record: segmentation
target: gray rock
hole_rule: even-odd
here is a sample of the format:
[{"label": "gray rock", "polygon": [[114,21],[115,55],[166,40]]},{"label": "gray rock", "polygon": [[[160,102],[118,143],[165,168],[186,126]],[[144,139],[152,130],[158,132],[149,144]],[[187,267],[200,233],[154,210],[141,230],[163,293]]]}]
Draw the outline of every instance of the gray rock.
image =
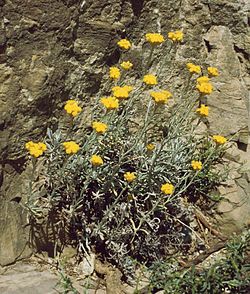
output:
[{"label": "gray rock", "polygon": [[2,266],[14,263],[16,261],[31,255],[31,250],[28,245],[29,228],[25,227],[26,219],[26,214],[23,209],[19,204],[14,201],[10,202],[5,202],[1,201],[0,204],[1,215],[0,220],[0,265]]},{"label": "gray rock", "polygon": [[0,276],[0,293],[5,294],[21,294],[19,293],[28,294],[54,294],[59,293],[55,289],[59,279],[56,275],[49,272],[50,271],[45,271],[39,272],[34,266],[27,264],[18,264],[12,269],[10,269]]}]

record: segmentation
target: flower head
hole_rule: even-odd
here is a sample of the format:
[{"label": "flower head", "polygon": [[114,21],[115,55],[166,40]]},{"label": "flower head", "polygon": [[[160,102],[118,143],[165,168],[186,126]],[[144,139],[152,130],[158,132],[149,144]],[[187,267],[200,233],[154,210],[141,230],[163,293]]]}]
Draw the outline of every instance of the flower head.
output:
[{"label": "flower head", "polygon": [[105,123],[99,122],[94,121],[92,124],[92,128],[98,133],[102,134],[106,132],[107,128],[107,125]]},{"label": "flower head", "polygon": [[43,151],[43,152],[47,150],[47,147],[45,143],[39,142],[38,141],[37,145],[39,149]]},{"label": "flower head", "polygon": [[201,170],[202,168],[202,162],[200,161],[192,160],[191,165],[194,170]]},{"label": "flower head", "polygon": [[155,149],[155,145],[151,143],[149,143],[149,145],[148,143],[146,147],[148,151],[153,151]]},{"label": "flower head", "polygon": [[157,84],[157,80],[156,76],[155,76],[151,74],[146,74],[148,75],[144,75],[143,80],[144,83],[148,85],[155,85]]},{"label": "flower head", "polygon": [[116,80],[114,79],[119,79],[120,77],[120,71],[118,67],[110,67],[110,69],[109,74],[110,78]]},{"label": "flower head", "polygon": [[202,116],[208,116],[209,114],[209,107],[204,105],[205,104],[200,104],[202,105],[198,108],[196,110],[197,113]]},{"label": "flower head", "polygon": [[82,108],[78,106],[78,102],[74,100],[68,100],[65,105],[64,108],[68,114],[71,114],[74,118],[77,114],[78,116],[78,113],[82,111]]},{"label": "flower head", "polygon": [[146,36],[146,40],[153,45],[158,45],[164,42],[164,38],[163,35],[162,35],[158,33],[147,33]]},{"label": "flower head", "polygon": [[208,67],[207,70],[210,76],[218,76],[219,74],[218,69],[215,67]]},{"label": "flower head", "polygon": [[197,78],[197,82],[198,84],[207,83],[210,81],[209,77],[205,76],[200,76],[202,77]]},{"label": "flower head", "polygon": [[167,184],[163,184],[161,187],[161,190],[164,194],[169,195],[173,194],[174,190],[174,186],[170,183],[165,183]]},{"label": "flower head", "polygon": [[201,67],[198,65],[196,65],[192,63],[187,63],[187,65],[186,65],[190,73],[197,73],[197,74],[201,73]]},{"label": "flower head", "polygon": [[165,90],[161,91],[153,92],[150,92],[151,97],[153,98],[156,103],[166,103],[167,101],[172,95],[169,91]]},{"label": "flower head", "polygon": [[98,155],[94,154],[94,156],[93,154],[90,160],[90,162],[91,162],[93,166],[99,166],[103,164],[103,159]]},{"label": "flower head", "polygon": [[112,88],[112,90],[114,97],[122,99],[124,99],[128,98],[129,94],[129,93],[132,89],[132,87],[131,86],[127,86],[119,87],[121,86],[116,86]]},{"label": "flower head", "polygon": [[133,87],[128,85],[123,86],[124,90],[125,89],[130,93],[133,89]]},{"label": "flower head", "polygon": [[65,152],[68,154],[74,154],[78,152],[80,148],[78,144],[73,141],[70,141],[62,143],[65,149]]},{"label": "flower head", "polygon": [[121,63],[121,67],[126,70],[128,70],[132,68],[133,66],[133,64],[129,61],[125,61]]},{"label": "flower head", "polygon": [[202,94],[207,95],[212,93],[213,89],[213,87],[211,83],[204,83],[206,82],[198,84],[197,83],[196,87],[199,91]]},{"label": "flower head", "polygon": [[124,178],[127,182],[131,182],[135,180],[136,178],[136,174],[133,172],[127,172],[124,174]]},{"label": "flower head", "polygon": [[105,108],[109,109],[108,110],[116,109],[120,106],[119,105],[118,99],[117,99],[114,97],[103,97],[102,99],[101,97],[101,102]]},{"label": "flower head", "polygon": [[121,39],[121,40],[117,42],[118,46],[123,49],[127,50],[131,48],[131,44],[129,40],[125,39]]},{"label": "flower head", "polygon": [[41,142],[36,143],[32,141],[30,141],[25,144],[25,148],[29,151],[30,155],[31,155],[37,158],[37,157],[41,156],[44,152],[45,150],[46,152],[47,148],[46,144],[45,144]]},{"label": "flower head", "polygon": [[178,31],[169,32],[168,34],[168,38],[175,42],[182,41],[183,39],[183,32],[182,32],[178,30]]},{"label": "flower head", "polygon": [[221,145],[227,142],[227,140],[224,136],[218,135],[214,135],[212,138],[214,141],[215,142],[220,145]]}]

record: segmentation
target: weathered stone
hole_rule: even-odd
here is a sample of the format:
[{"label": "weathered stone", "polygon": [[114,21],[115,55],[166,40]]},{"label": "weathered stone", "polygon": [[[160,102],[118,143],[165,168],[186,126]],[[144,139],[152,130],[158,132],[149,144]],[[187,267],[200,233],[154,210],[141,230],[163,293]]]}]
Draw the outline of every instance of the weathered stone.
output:
[{"label": "weathered stone", "polygon": [[35,293],[40,294],[55,294],[59,292],[55,288],[58,283],[59,279],[56,275],[51,273],[48,271],[39,271],[32,265],[21,263],[12,268],[8,269],[5,273],[0,276],[0,292],[3,294],[21,294],[19,293],[27,294],[31,294]]},{"label": "weathered stone", "polygon": [[250,219],[249,215],[250,207],[250,183],[246,179],[242,178],[237,178],[232,184],[228,186],[220,187],[219,191],[223,198],[219,204],[217,208],[218,213],[219,213],[216,217],[220,225],[220,230],[225,234],[230,234],[239,231],[245,226],[249,223]]},{"label": "weathered stone", "polygon": [[31,255],[31,251],[29,248],[28,244],[29,228],[25,227],[27,215],[22,207],[17,203],[13,200],[12,202],[5,202],[1,201],[0,204],[1,217],[0,218],[0,265],[3,266],[14,263],[16,261],[27,257]]},{"label": "weathered stone", "polygon": [[231,136],[237,134],[234,138],[247,145],[248,144],[249,130],[248,111],[247,107],[248,103],[248,91],[246,86],[241,79],[241,69],[239,61],[233,47],[233,37],[228,27],[216,26],[211,28],[205,36],[205,39],[212,48],[208,54],[207,62],[211,65],[216,65],[219,69],[221,76],[213,80],[215,91],[208,99],[208,104],[212,109],[211,114],[209,117],[210,128],[212,132],[217,134],[219,132],[227,136]]}]

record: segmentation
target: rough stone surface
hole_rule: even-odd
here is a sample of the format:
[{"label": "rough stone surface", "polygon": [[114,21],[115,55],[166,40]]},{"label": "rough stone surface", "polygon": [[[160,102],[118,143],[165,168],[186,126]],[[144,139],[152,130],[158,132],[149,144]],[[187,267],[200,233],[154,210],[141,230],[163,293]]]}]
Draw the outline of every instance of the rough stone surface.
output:
[{"label": "rough stone surface", "polygon": [[33,293],[42,294],[55,294],[59,292],[55,290],[55,288],[58,282],[58,277],[55,275],[47,271],[43,271],[41,272],[37,270],[34,266],[27,264],[18,264],[13,268],[9,269],[0,276],[0,292],[3,294],[21,294],[19,293],[28,294],[35,294]]},{"label": "rough stone surface", "polygon": [[0,205],[1,214],[0,221],[1,222],[0,229],[0,265],[2,266],[10,264],[21,258],[30,256],[31,252],[28,246],[28,242],[29,230],[25,226],[26,221],[24,212],[22,208],[17,203],[13,202],[1,202]]},{"label": "rough stone surface", "polygon": [[[75,97],[81,101],[85,109],[90,100],[105,86],[108,67],[119,60],[120,54],[116,47],[116,40],[127,36],[135,45],[131,53],[131,59],[139,72],[142,67],[140,53],[137,45],[141,45],[146,32],[160,31],[165,34],[170,30],[183,29],[186,38],[175,53],[164,47],[163,53],[157,53],[152,68],[154,72],[159,64],[165,64],[159,77],[163,78],[163,85],[179,94],[187,77],[184,68],[184,64],[191,61],[205,66],[212,65],[217,66],[222,74],[214,83],[216,89],[209,99],[208,104],[211,108],[210,128],[212,133],[221,133],[225,135],[233,135],[239,149],[240,158],[249,152],[249,95],[250,83],[249,72],[250,40],[248,32],[248,24],[249,0],[174,0],[168,1],[144,0],[85,0],[28,0],[24,1],[14,0],[0,0],[0,123],[0,178],[1,190],[0,205],[3,212],[0,218],[0,264],[11,263],[27,255],[24,248],[28,238],[25,234],[26,217],[22,213],[21,205],[25,198],[25,181],[23,176],[26,166],[26,154],[23,144],[30,139],[37,140],[42,138],[48,126],[56,129],[61,117],[63,104],[68,98]],[[238,179],[235,183],[240,191],[244,190],[247,204],[249,201],[249,173],[245,172],[241,175],[247,182]],[[241,209],[234,213],[240,218]],[[162,63],[165,54],[169,59]],[[227,216],[233,223],[235,218]],[[248,162],[245,170],[249,170]]]},{"label": "rough stone surface", "polygon": [[[28,263],[28,259],[27,262],[20,262],[14,265],[0,269],[0,294],[21,294],[19,293],[27,294],[48,294],[65,293],[65,289],[62,282],[60,280],[60,276],[47,267],[40,268],[36,264]],[[107,293],[105,289],[101,289],[100,285],[96,285],[93,289],[90,285],[86,288],[87,282],[83,280],[79,281],[75,281],[73,277],[70,277],[74,287],[79,293],[98,294],[103,294]],[[73,294],[73,291],[68,292]]]}]

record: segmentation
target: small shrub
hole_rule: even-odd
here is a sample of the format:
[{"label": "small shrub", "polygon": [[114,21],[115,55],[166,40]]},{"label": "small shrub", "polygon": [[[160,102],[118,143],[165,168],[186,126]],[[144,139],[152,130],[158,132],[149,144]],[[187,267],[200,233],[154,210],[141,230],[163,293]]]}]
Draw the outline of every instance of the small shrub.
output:
[{"label": "small shrub", "polygon": [[[35,180],[32,181],[31,190],[26,205],[30,213],[30,219],[36,228],[33,232],[36,239],[52,242],[58,251],[67,243],[89,251],[91,246],[107,260],[115,264],[127,275],[133,272],[133,260],[150,264],[163,257],[173,250],[185,250],[190,243],[189,223],[193,220],[192,203],[209,201],[207,196],[223,179],[223,172],[218,171],[217,164],[223,162],[222,157],[226,147],[226,138],[219,135],[197,134],[199,125],[209,114],[209,107],[204,103],[213,89],[211,81],[214,71],[208,70],[207,76],[201,76],[201,67],[188,63],[186,70],[189,77],[183,91],[179,96],[166,89],[164,82],[157,79],[157,71],[161,71],[162,63],[153,75],[149,70],[153,60],[154,53],[164,41],[163,36],[147,34],[149,55],[144,62],[145,71],[139,79],[133,75],[133,65],[126,57],[126,52],[132,45],[129,41],[124,40],[117,42],[123,52],[121,64],[110,68],[109,74],[111,89],[92,104],[87,106],[91,109],[91,128],[81,126],[81,117],[84,106],[72,99],[66,102],[64,113],[70,117],[68,130],[58,129],[53,133],[49,128],[45,139],[46,149],[34,153],[44,156],[40,159],[33,158],[33,166],[36,170],[37,160],[43,160],[42,176],[44,180],[42,197],[35,189]],[[184,33],[177,31],[169,33],[169,41],[175,49],[182,40]],[[32,156],[30,146],[37,148],[34,142],[26,147]]]}]

